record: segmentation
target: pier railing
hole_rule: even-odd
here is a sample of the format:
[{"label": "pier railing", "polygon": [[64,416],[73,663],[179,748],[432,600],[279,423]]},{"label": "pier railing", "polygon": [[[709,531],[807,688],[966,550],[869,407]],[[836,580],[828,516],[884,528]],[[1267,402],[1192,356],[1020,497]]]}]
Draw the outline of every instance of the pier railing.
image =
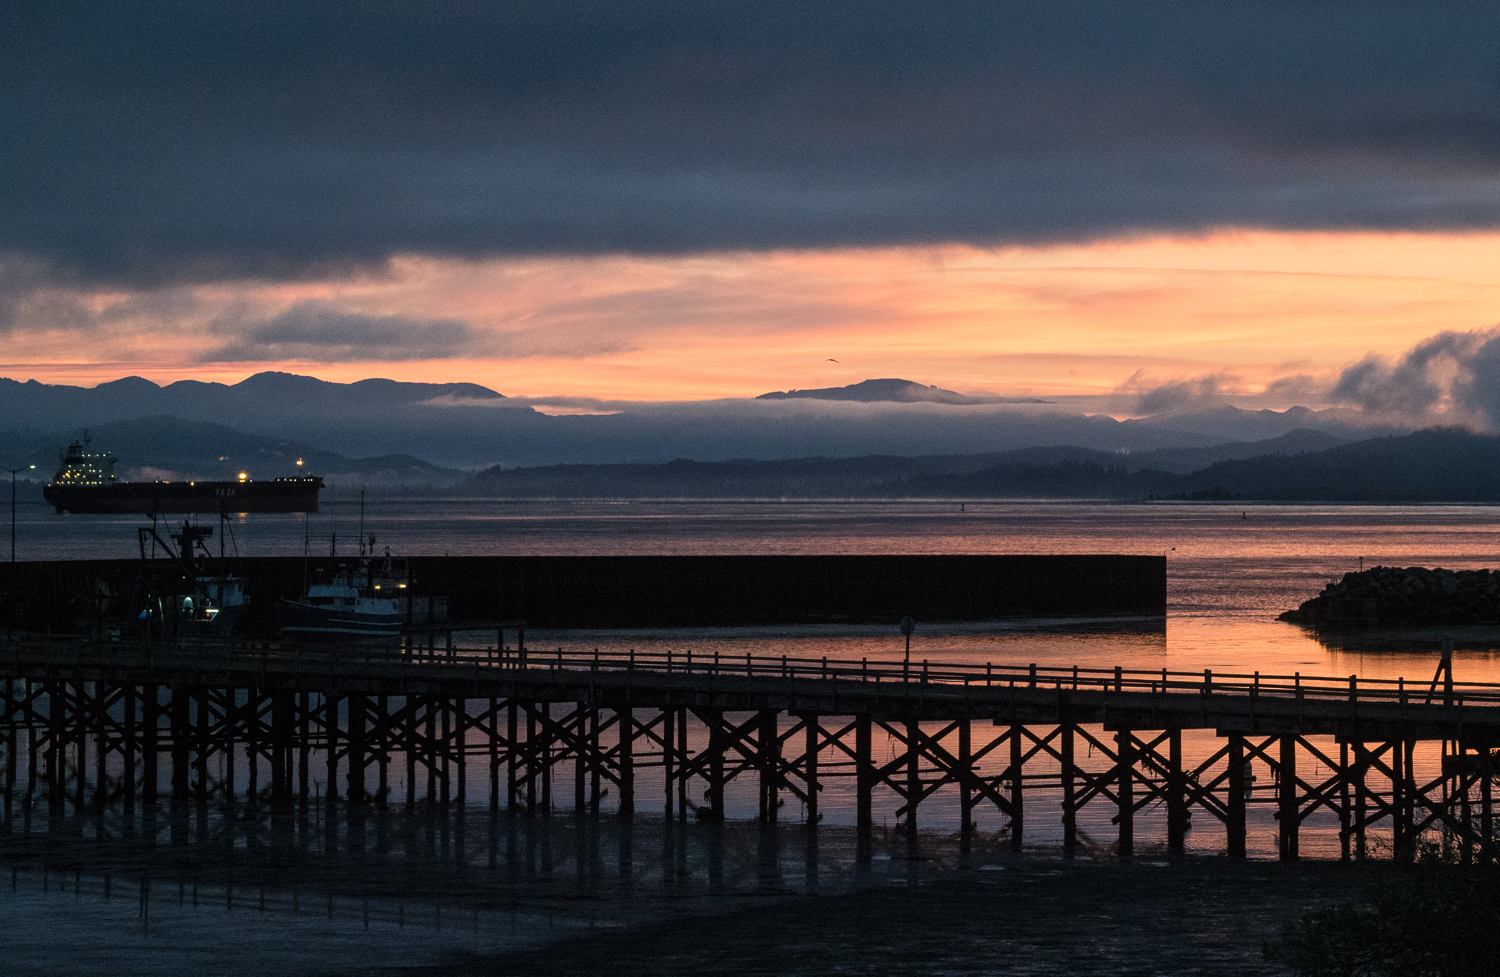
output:
[{"label": "pier railing", "polygon": [[[1281,857],[1298,857],[1298,824],[1318,811],[1337,819],[1343,854],[1365,852],[1365,831],[1381,821],[1391,828],[1394,850],[1409,852],[1424,832],[1438,832],[1473,856],[1497,861],[1494,793],[1500,766],[1500,685],[1451,681],[1451,671],[1432,681],[1156,669],[661,650],[613,651],[491,647],[370,647],[235,641],[168,643],[50,638],[0,635],[0,735],[7,792],[43,777],[51,811],[86,811],[139,784],[151,795],[169,781],[176,809],[217,789],[235,797],[237,769],[246,756],[246,799],[259,797],[260,770],[268,771],[273,804],[308,803],[311,769],[326,766],[325,789],[355,808],[386,797],[403,760],[408,807],[417,804],[419,778],[432,804],[466,803],[469,767],[488,776],[491,810],[549,811],[570,772],[575,811],[597,813],[607,792],[625,817],[648,795],[636,776],[652,768],[667,819],[726,818],[725,786],[741,776],[759,780],[760,818],[772,823],[783,800],[799,802],[814,825],[825,781],[843,777],[853,790],[859,861],[869,861],[876,793],[891,800],[915,857],[917,808],[939,789],[956,795],[961,837],[972,839],[977,808],[1003,816],[1013,850],[1022,847],[1026,812],[1043,796],[1058,802],[1065,850],[1079,841],[1079,813],[1092,803],[1110,807],[1122,855],[1133,850],[1136,813],[1164,804],[1168,851],[1182,853],[1194,811],[1223,826],[1227,853],[1244,857],[1251,806],[1274,803]],[[224,785],[211,783],[216,762]]]},{"label": "pier railing", "polygon": [[1164,693],[1328,701],[1458,705],[1500,705],[1500,685],[1483,683],[1293,674],[1138,669],[976,662],[792,656],[770,654],[640,650],[616,651],[489,647],[428,648],[201,640],[186,644],[22,638],[0,639],[0,661],[10,665],[14,674],[25,668],[148,668],[158,670],[258,670],[293,676],[366,675],[391,669],[428,673],[445,670],[539,670],[715,678],[728,677],[996,689],[1007,688],[1101,692]]}]

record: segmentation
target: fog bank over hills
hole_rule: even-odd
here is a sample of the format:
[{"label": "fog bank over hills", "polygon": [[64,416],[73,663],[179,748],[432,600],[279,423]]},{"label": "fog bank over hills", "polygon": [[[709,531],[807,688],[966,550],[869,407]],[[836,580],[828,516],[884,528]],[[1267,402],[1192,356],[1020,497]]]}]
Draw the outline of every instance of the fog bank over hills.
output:
[{"label": "fog bank over hills", "polygon": [[1124,427],[1142,427],[1198,434],[1220,441],[1252,441],[1275,437],[1301,430],[1318,430],[1350,440],[1410,432],[1411,427],[1398,427],[1372,420],[1359,409],[1331,408],[1319,410],[1296,406],[1280,411],[1267,409],[1249,410],[1227,406],[1163,414],[1121,421]]},{"label": "fog bank over hills", "polygon": [[[1330,444],[1329,435],[1303,430],[1267,441],[1191,451],[1171,450],[1124,455],[1063,447],[963,456],[807,458],[778,461],[674,462],[656,465],[594,465],[485,470],[456,487],[463,494],[503,498],[797,499],[803,498],[984,500],[988,499],[1169,500],[1396,503],[1500,503],[1500,438],[1454,429],[1430,429],[1405,436]],[[1189,471],[1171,471],[1200,463],[1218,454],[1221,459]]]},{"label": "fog bank over hills", "polygon": [[[380,380],[340,384],[284,374],[260,374],[238,384],[177,383],[161,387],[135,377],[90,389],[0,381],[0,411],[13,425],[0,431],[0,453],[8,464],[35,464],[38,482],[51,477],[61,447],[88,427],[94,449],[112,452],[125,480],[178,479],[269,478],[301,471],[322,475],[335,495],[363,488],[396,493],[523,498],[1186,498],[1304,501],[1500,501],[1500,438],[1451,428],[1407,433],[1365,425],[1357,410],[1251,411],[1228,407],[1127,420],[1060,411],[1055,405],[836,400],[811,398],[610,405],[615,414],[555,416],[473,384],[417,384]],[[853,396],[911,393],[906,381],[854,386]]]},{"label": "fog bank over hills", "polygon": [[[492,389],[469,383],[407,383],[377,379],[342,384],[283,373],[260,373],[234,385],[186,381],[161,386],[135,377],[87,388],[0,379],[0,452],[14,463],[37,463],[50,472],[60,447],[87,428],[95,433],[97,448],[114,451],[126,469],[151,464],[132,454],[132,431],[150,417],[219,425],[246,435],[294,443],[349,458],[407,455],[436,468],[451,469],[609,463],[658,463],[681,457],[702,461],[822,457],[972,455],[1060,445],[1107,453],[1205,449],[1229,442],[1261,441],[1304,428],[1347,440],[1406,431],[1367,425],[1358,410],[1248,411],[1231,407],[1122,421],[1047,403],[944,402],[806,398],[640,403],[573,402],[600,413],[551,416],[536,409],[555,401],[509,398]],[[226,454],[205,443],[203,457]],[[893,383],[931,391],[908,380]]]},{"label": "fog bank over hills", "polygon": [[[119,470],[126,480],[234,478],[240,470],[262,479],[307,470],[325,477],[329,498],[353,498],[359,490],[373,490],[378,496],[531,499],[962,499],[1197,500],[1309,502],[1407,502],[1500,503],[1500,438],[1456,429],[1430,429],[1403,436],[1344,442],[1322,432],[1299,430],[1275,439],[1190,449],[1171,448],[1137,453],[1102,452],[1073,446],[1037,447],[993,453],[910,456],[809,457],[777,460],[675,461],[650,464],[574,464],[511,468],[497,466],[474,473],[435,466],[408,454],[351,458],[305,444],[245,434],[219,424],[160,417],[102,425],[98,432],[135,463]],[[48,446],[35,444],[39,480],[45,481],[56,461]],[[40,502],[40,482],[21,481],[19,495],[26,502]]]},{"label": "fog bank over hills", "polygon": [[1321,432],[1299,431],[1276,439],[1198,449],[1165,449],[1128,455],[1068,446],[1039,447],[987,454],[907,456],[878,455],[849,458],[814,457],[771,461],[740,460],[703,462],[681,459],[663,464],[568,465],[484,470],[458,486],[458,491],[479,496],[518,498],[908,498],[912,497],[1141,498],[1178,488],[1184,476],[1220,461],[1323,450],[1345,443]]}]

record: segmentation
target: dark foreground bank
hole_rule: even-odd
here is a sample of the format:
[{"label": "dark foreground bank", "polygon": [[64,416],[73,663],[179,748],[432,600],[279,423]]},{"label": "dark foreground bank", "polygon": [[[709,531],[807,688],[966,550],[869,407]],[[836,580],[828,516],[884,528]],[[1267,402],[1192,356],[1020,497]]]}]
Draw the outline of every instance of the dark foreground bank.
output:
[{"label": "dark foreground bank", "polygon": [[453,956],[438,965],[399,970],[404,975],[639,975],[945,974],[1072,975],[1283,975],[1289,969],[1267,957],[1265,950],[1309,912],[1363,899],[1400,876],[1387,865],[1242,865],[1216,860],[1114,864],[1029,860],[980,871],[950,873],[830,895],[744,896],[739,906],[709,918],[673,918],[628,930],[596,931],[549,946],[496,956]]},{"label": "dark foreground bank", "polygon": [[[214,804],[189,819],[198,829],[177,843],[117,834],[110,826],[62,820],[46,831],[0,833],[0,975],[68,973],[98,977],[197,977],[202,974],[419,977],[853,974],[1158,975],[1486,975],[1487,969],[1327,969],[1368,946],[1400,964],[1429,957],[1431,947],[1476,946],[1496,960],[1494,870],[1453,864],[1370,862],[1249,863],[1221,858],[1160,859],[1154,851],[1122,863],[1103,850],[1072,860],[1049,854],[1012,855],[994,837],[982,838],[965,869],[949,836],[924,835],[921,859],[902,860],[884,843],[869,871],[853,869],[851,832],[826,828],[817,871],[805,873],[794,839],[806,830],[789,824],[770,836],[756,823],[688,824],[682,847],[664,847],[661,824],[546,818],[455,819],[436,810],[377,810],[345,825],[315,817],[306,840],[251,829],[253,820]],[[634,857],[621,858],[624,834],[635,835]]]}]

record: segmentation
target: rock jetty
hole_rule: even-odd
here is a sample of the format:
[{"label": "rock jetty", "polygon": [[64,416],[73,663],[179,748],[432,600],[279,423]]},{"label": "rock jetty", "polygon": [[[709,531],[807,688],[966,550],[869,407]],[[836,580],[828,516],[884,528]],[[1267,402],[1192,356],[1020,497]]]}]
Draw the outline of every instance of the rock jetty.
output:
[{"label": "rock jetty", "polygon": [[1500,623],[1500,573],[1488,569],[1455,571],[1439,568],[1378,566],[1359,572],[1347,573],[1341,580],[1328,584],[1321,593],[1296,609],[1279,615],[1280,620],[1318,628],[1344,628],[1364,625],[1382,627],[1414,627],[1491,624]]}]

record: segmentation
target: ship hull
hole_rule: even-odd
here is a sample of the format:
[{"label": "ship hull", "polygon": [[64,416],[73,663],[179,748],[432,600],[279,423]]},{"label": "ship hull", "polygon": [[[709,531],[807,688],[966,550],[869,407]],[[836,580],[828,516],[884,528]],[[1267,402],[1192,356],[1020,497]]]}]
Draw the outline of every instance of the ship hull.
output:
[{"label": "ship hull", "polygon": [[48,484],[43,491],[44,497],[59,513],[98,514],[140,514],[148,516],[169,513],[270,513],[317,512],[322,480],[319,476],[243,482],[120,482],[98,485],[70,485]]},{"label": "ship hull", "polygon": [[307,640],[333,640],[355,638],[398,638],[406,621],[401,611],[378,612],[361,611],[353,608],[316,606],[296,601],[281,599],[275,611],[282,636]]}]

